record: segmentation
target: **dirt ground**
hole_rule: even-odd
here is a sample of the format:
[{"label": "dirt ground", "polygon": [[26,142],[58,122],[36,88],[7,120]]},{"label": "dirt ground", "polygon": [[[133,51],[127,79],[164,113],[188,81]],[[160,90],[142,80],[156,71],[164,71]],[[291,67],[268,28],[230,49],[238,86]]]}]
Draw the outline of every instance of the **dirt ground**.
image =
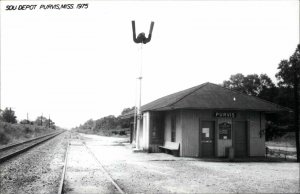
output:
[{"label": "dirt ground", "polygon": [[206,161],[195,158],[176,157],[162,153],[134,153],[132,147],[128,142],[128,138],[106,137],[82,134],[82,138],[87,146],[95,155],[112,177],[126,193],[238,193],[299,193],[299,164],[291,162],[238,162],[210,161]]}]

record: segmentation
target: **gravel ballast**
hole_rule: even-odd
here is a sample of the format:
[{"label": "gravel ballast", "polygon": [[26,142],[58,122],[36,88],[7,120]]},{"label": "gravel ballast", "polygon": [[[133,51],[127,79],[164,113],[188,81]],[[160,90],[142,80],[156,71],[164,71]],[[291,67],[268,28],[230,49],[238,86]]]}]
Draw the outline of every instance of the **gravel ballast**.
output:
[{"label": "gravel ballast", "polygon": [[65,153],[67,145],[68,132],[65,132],[28,151],[5,162],[0,164],[1,174],[0,172],[1,178],[0,182],[1,186],[0,194],[17,193],[26,193],[30,194],[35,193],[44,194],[53,193],[57,193],[60,179],[62,171]]}]

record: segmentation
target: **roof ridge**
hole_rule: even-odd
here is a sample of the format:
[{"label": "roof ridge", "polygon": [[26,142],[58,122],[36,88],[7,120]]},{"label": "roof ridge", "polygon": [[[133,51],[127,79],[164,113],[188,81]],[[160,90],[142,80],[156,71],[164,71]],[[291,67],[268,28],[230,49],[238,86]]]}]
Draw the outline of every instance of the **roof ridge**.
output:
[{"label": "roof ridge", "polygon": [[[196,87],[197,88],[196,90],[202,86],[208,83],[208,82],[204,83],[203,83],[189,88],[181,90],[182,91],[175,92],[165,96],[161,97],[146,104],[142,105],[142,108],[147,105],[154,102],[158,101],[166,97],[179,93],[184,91],[189,90]],[[161,108],[172,105],[174,103],[169,103],[171,104],[168,104],[162,107],[158,107]],[[177,102],[176,100],[175,104]]]},{"label": "roof ridge", "polygon": [[229,90],[236,93],[249,97],[252,97],[257,99],[258,100],[262,101],[266,103],[272,104],[278,107],[289,110],[289,111],[293,110],[288,107],[285,107],[280,105],[273,102],[268,101],[263,99],[256,96],[249,95],[239,91],[232,89],[219,85],[212,83],[210,83],[216,86],[220,87],[224,89]]},{"label": "roof ridge", "polygon": [[[194,90],[196,91],[204,85],[206,85],[208,82],[205,83],[202,83],[202,84],[191,87],[187,89],[186,89],[176,92],[173,93],[159,98],[146,104],[142,105],[141,109],[142,109],[147,105],[156,101],[160,101],[159,100],[172,95],[188,90],[196,87],[197,89]],[[191,92],[175,102],[173,102],[164,106],[158,108],[162,108],[170,106],[176,103],[180,100],[182,99],[191,93],[195,91],[193,91]],[[152,109],[154,110],[158,109],[156,108]]]},{"label": "roof ridge", "polygon": [[195,92],[200,89],[204,86],[210,83],[208,82],[201,84],[197,86],[193,86],[198,88],[196,88],[196,89],[190,92],[182,97],[178,100],[172,103],[165,106],[163,107],[172,106],[185,98]]}]

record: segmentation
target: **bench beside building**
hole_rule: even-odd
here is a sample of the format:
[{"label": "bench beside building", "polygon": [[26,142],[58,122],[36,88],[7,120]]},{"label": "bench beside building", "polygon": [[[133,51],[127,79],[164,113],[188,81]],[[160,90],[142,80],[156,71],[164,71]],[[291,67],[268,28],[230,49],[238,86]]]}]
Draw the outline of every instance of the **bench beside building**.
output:
[{"label": "bench beside building", "polygon": [[179,144],[179,156],[190,157],[223,157],[227,156],[228,148],[233,146],[235,157],[265,156],[265,127],[266,125],[265,114],[270,113],[284,111],[288,112],[292,110],[273,103],[251,96],[228,89],[212,83],[204,83],[204,84],[187,89],[158,99],[141,107],[142,116],[140,130],[138,139],[141,149],[151,152],[160,152],[159,147],[164,145],[169,142],[175,142]]}]

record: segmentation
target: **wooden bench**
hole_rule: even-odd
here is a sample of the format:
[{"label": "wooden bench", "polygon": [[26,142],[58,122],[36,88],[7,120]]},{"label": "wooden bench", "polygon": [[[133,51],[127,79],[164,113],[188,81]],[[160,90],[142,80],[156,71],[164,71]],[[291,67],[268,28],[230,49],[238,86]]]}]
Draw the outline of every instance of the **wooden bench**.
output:
[{"label": "wooden bench", "polygon": [[179,156],[179,154],[180,144],[177,142],[172,142],[166,141],[164,144],[164,146],[159,146],[159,149],[161,149],[165,151],[166,151],[166,153],[172,152],[171,153],[175,156]]}]

